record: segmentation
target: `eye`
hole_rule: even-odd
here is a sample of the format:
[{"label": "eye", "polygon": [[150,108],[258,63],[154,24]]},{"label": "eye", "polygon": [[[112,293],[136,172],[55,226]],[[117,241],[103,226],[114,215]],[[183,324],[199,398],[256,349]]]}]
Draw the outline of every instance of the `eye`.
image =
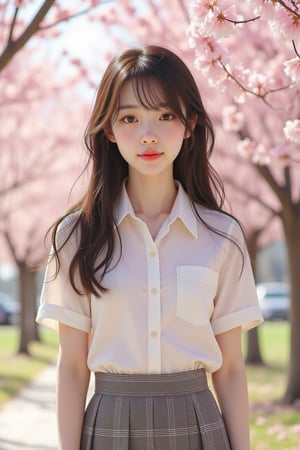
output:
[{"label": "eye", "polygon": [[127,123],[133,123],[137,122],[137,120],[135,116],[130,115],[123,117],[121,120],[122,122]]},{"label": "eye", "polygon": [[174,119],[177,117],[174,114],[170,113],[165,113],[160,116],[160,120],[165,121],[169,121]]}]

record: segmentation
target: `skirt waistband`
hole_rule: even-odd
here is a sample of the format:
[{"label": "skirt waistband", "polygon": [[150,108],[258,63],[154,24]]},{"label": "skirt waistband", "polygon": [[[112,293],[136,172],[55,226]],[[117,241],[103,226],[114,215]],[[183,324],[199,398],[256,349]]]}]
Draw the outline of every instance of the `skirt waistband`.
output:
[{"label": "skirt waistband", "polygon": [[197,369],[197,370],[168,374],[119,374],[95,372],[95,393],[115,395],[120,395],[141,396],[145,395],[154,396],[175,395],[186,394],[207,390],[208,388],[206,373],[204,369]]}]

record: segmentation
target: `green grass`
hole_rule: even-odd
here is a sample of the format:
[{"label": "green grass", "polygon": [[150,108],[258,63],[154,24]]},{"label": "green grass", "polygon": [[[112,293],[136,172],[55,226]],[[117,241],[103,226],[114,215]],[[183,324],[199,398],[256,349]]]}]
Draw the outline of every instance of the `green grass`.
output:
[{"label": "green grass", "polygon": [[23,354],[17,354],[18,344],[18,332],[15,327],[7,326],[0,326],[0,359],[1,363],[0,368],[0,407],[10,398],[23,386],[35,376],[40,370],[51,362],[54,361],[57,355],[58,341],[57,335],[51,331],[41,330],[41,342],[32,342],[29,348],[30,356]]},{"label": "green grass", "polygon": [[295,408],[284,406],[281,402],[286,387],[289,350],[289,325],[285,322],[265,322],[259,329],[259,336],[262,354],[266,367],[250,366],[247,368],[250,404],[251,410],[251,450],[300,450],[300,408]]}]

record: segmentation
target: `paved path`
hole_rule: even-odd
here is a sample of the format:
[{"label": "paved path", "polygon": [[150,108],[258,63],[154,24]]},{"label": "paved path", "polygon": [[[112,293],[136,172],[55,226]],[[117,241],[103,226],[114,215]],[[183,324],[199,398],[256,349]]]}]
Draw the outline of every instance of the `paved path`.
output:
[{"label": "paved path", "polygon": [[0,450],[57,450],[56,424],[55,411],[55,390],[56,370],[54,365],[51,365],[41,373],[14,398],[5,404],[0,410]]},{"label": "paved path", "polygon": [[[4,405],[0,410],[0,450],[57,450],[57,439],[55,410],[56,370],[55,364],[49,366],[44,370],[15,397]],[[91,396],[93,391],[93,382],[91,382],[88,394],[88,401]]]}]

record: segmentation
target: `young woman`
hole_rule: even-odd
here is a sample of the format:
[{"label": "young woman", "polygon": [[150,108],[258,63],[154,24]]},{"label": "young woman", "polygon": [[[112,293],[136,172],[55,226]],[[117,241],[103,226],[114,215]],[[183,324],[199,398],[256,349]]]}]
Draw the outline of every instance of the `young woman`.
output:
[{"label": "young woman", "polygon": [[[59,328],[60,342],[57,395],[59,450],[249,450],[248,400],[245,369],[241,349],[241,332],[259,324],[262,318],[257,302],[255,286],[242,231],[237,221],[221,210],[224,198],[222,184],[209,163],[214,141],[212,125],[203,106],[195,81],[185,65],[176,55],[164,48],[149,46],[142,49],[131,49],[124,52],[110,63],[103,77],[85,137],[92,166],[92,172],[88,189],[82,200],[54,225],[53,232],[53,251],[49,262],[37,322]],[[85,404],[90,372],[95,372],[95,392],[85,412]],[[211,373],[218,406],[207,386],[206,372]]]}]

